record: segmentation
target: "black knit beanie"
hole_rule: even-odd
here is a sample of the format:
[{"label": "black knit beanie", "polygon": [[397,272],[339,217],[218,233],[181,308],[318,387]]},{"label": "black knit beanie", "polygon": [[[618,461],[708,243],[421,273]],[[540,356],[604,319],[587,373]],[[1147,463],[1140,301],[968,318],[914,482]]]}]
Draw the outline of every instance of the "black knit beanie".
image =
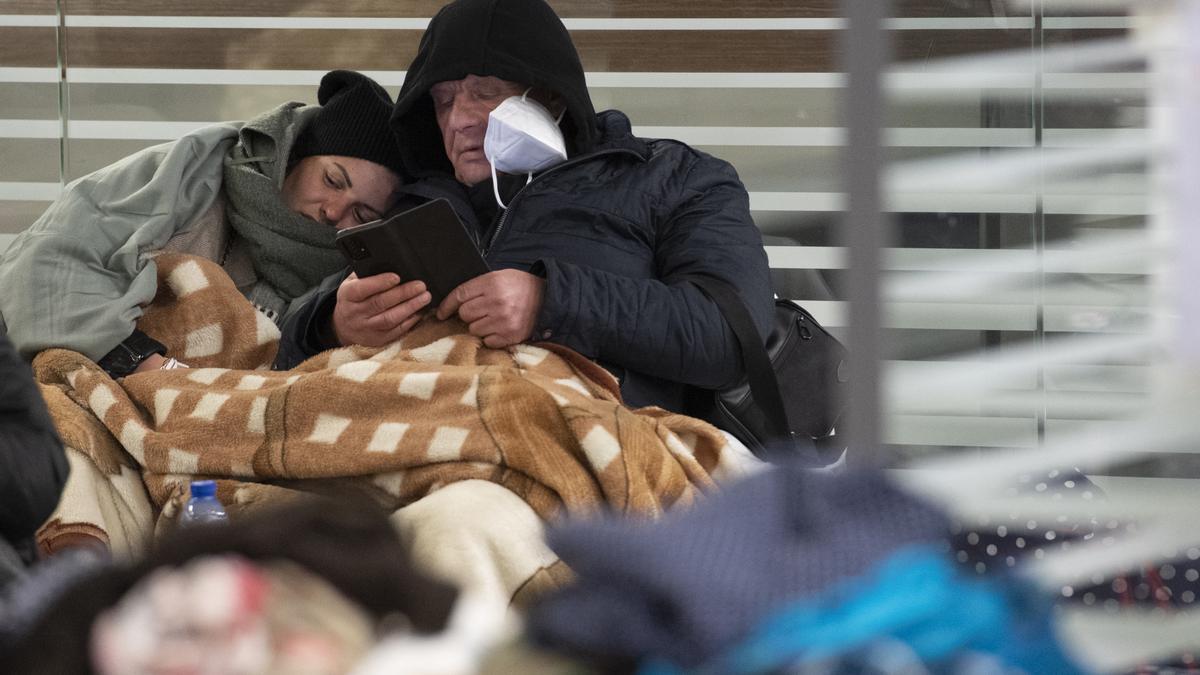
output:
[{"label": "black knit beanie", "polygon": [[312,119],[296,140],[290,156],[291,163],[313,155],[336,155],[360,158],[385,166],[400,175],[404,175],[398,147],[388,123],[392,110],[392,99],[385,89],[371,78],[354,71],[334,70],[323,76],[318,91],[318,100],[322,108]]}]

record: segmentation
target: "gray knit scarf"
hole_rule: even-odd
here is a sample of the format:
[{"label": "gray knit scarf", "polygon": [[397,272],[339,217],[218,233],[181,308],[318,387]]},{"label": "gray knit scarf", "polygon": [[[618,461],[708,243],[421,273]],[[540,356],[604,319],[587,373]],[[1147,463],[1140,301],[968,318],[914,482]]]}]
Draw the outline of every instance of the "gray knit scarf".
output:
[{"label": "gray knit scarf", "polygon": [[319,107],[288,103],[247,122],[240,131],[238,143],[225,156],[223,171],[223,187],[228,201],[226,215],[233,230],[248,243],[251,260],[260,284],[265,283],[286,303],[313,287],[326,277],[347,265],[334,245],[334,227],[313,221],[289,210],[283,200],[281,192],[291,149],[299,133]]}]

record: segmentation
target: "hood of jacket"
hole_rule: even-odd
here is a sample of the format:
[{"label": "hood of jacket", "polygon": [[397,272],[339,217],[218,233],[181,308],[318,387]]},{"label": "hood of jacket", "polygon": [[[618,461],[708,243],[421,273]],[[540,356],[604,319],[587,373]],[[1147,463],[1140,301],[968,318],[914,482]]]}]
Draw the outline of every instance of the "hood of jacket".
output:
[{"label": "hood of jacket", "polygon": [[570,157],[591,150],[598,136],[596,114],[588,91],[580,58],[563,23],[543,0],[457,0],[443,7],[433,18],[421,40],[417,54],[407,72],[390,122],[400,144],[402,160],[409,175],[418,178],[454,172],[446,156],[429,91],[436,82],[464,79],[467,75],[492,76],[556,92],[567,106],[562,126]]}]

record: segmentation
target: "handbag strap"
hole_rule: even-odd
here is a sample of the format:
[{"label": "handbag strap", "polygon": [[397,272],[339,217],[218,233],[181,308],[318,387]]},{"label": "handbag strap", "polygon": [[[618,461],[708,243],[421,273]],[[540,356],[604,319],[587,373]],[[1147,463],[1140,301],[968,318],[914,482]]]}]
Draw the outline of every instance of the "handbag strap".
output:
[{"label": "handbag strap", "polygon": [[748,383],[755,403],[761,408],[776,439],[790,440],[794,437],[781,396],[777,378],[766,351],[750,313],[734,288],[726,282],[712,277],[693,276],[688,279],[697,286],[716,303],[733,331],[739,344]]}]

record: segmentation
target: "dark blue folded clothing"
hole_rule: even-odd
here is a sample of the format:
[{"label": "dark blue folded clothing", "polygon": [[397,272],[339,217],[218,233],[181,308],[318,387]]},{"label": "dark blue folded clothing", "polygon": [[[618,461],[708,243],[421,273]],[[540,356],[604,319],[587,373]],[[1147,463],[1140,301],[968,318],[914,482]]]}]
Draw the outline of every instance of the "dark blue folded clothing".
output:
[{"label": "dark blue folded clothing", "polygon": [[[956,523],[952,525],[952,550],[957,561],[964,567],[983,575],[1002,574],[1019,568],[1029,560],[1068,550],[1083,543],[1097,543],[1104,546],[1122,546],[1124,537],[1137,533],[1137,520],[1095,515],[1069,516],[1060,515],[1053,519],[1037,519],[1025,516],[1015,505],[1013,510],[1001,521]],[[1147,559],[1143,564],[1095,576],[1088,582],[1062,588],[1060,602],[1117,610],[1130,607],[1169,609],[1190,609],[1200,598],[1200,547],[1187,547]],[[1010,495],[1041,494],[1064,505],[1099,505],[1107,499],[1104,491],[1075,468],[1052,470],[1046,473],[1022,475],[1009,490]]]},{"label": "dark blue folded clothing", "polygon": [[[1094,516],[1075,518],[1061,515],[1053,519],[1035,519],[1021,513],[1015,505],[1006,518],[994,521],[954,523],[953,528],[952,548],[958,562],[980,574],[1006,573],[1020,567],[1029,558],[1040,558],[1045,554],[1069,549],[1072,545],[1098,537],[1104,539],[1125,530],[1125,523],[1102,522]],[[1006,492],[1015,498],[1021,495],[1039,495],[1065,504],[1088,506],[1105,498],[1104,492],[1077,469],[1053,469],[1045,473],[1022,475]]]},{"label": "dark blue folded clothing", "polygon": [[923,542],[943,544],[948,532],[948,521],[939,510],[897,489],[882,473],[848,472],[840,475],[812,474],[794,466],[785,465],[746,480],[688,510],[651,524],[612,519],[568,525],[551,530],[549,544],[578,575],[577,583],[546,599],[530,612],[530,633],[544,644],[620,662],[659,658],[686,667],[701,664],[743,638],[763,617],[796,600],[823,591],[836,582],[859,576],[900,547]]}]

